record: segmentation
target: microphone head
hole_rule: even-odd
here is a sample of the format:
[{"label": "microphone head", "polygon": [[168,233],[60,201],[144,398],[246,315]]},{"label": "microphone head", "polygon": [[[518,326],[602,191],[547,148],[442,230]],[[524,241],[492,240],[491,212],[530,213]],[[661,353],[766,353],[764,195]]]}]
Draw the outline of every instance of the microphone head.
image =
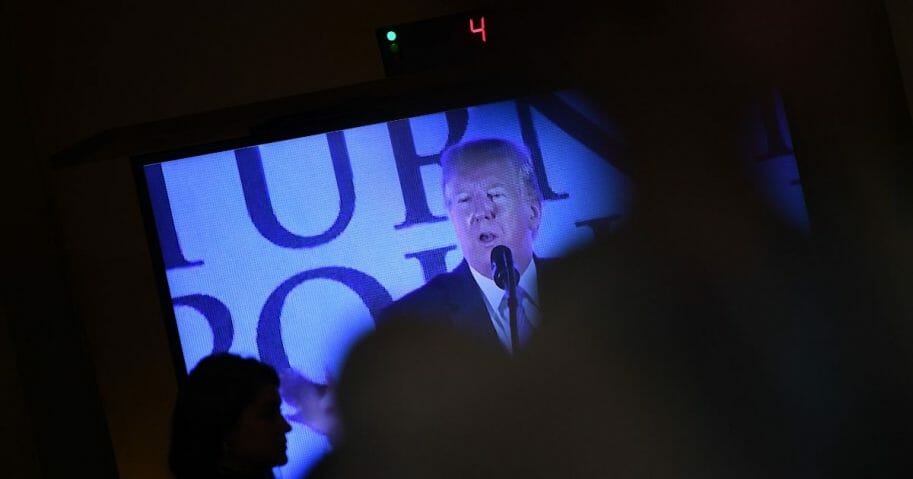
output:
[{"label": "microphone head", "polygon": [[514,267],[511,250],[507,246],[499,245],[493,248],[491,252],[491,266],[492,278],[500,289],[506,289],[511,281],[516,282],[517,280]]}]

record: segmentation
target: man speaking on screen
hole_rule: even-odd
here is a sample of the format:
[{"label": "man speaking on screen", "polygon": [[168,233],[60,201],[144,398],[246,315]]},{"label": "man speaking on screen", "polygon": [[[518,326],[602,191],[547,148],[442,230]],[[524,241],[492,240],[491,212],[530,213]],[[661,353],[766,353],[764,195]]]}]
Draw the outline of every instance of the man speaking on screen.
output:
[{"label": "man speaking on screen", "polygon": [[395,302],[383,313],[381,321],[393,318],[425,319],[445,322],[497,344],[512,352],[511,330],[505,291],[495,283],[492,265],[492,250],[503,245],[509,249],[519,280],[516,287],[516,327],[520,345],[524,344],[540,320],[538,280],[542,268],[548,269],[550,262],[534,257],[533,244],[542,219],[542,197],[529,154],[521,147],[504,139],[482,139],[457,144],[444,151],[441,156],[444,202],[464,259],[453,271],[436,276],[426,284]]}]

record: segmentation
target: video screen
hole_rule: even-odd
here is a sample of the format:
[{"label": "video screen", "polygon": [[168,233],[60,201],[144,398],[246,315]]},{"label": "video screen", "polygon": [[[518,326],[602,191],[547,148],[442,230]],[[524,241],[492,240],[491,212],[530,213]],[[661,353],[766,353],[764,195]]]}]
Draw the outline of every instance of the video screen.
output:
[{"label": "video screen", "polygon": [[[476,105],[258,145],[142,165],[185,369],[189,372],[205,355],[222,350],[257,358],[274,366],[282,378],[283,412],[294,428],[288,435],[288,464],[276,470],[277,477],[300,477],[332,446],[326,390],[338,375],[347,351],[359,337],[372,330],[385,312],[395,309],[423,314],[435,305],[452,305],[436,315],[511,351],[510,334],[497,319],[503,315],[497,288],[492,288],[489,254],[496,245],[510,245],[525,296],[527,332],[536,328],[537,279],[553,260],[622,226],[636,193],[621,129],[580,92],[567,90]],[[781,100],[776,96],[755,108],[755,151],[750,156],[773,206],[802,227],[807,223],[798,175]]]},{"label": "video screen", "polygon": [[[536,262],[560,256],[621,224],[634,188],[624,168],[624,143],[614,124],[576,91],[561,92],[483,104],[293,139],[145,165],[143,169],[185,364],[188,371],[204,356],[221,350],[259,358],[281,371],[285,383],[331,384],[353,342],[372,329],[383,311],[395,301],[443,274],[459,269],[473,279],[462,245],[474,251],[509,241],[528,244]],[[515,173],[493,172],[493,183],[471,177],[451,201],[445,201],[440,154],[449,147],[492,144],[523,156],[538,190],[538,199],[526,194],[526,183]],[[288,444],[289,462],[277,475],[297,477],[331,446],[328,436],[298,412],[293,398],[284,394],[286,412],[293,425]],[[538,208],[521,205],[538,201]]]}]

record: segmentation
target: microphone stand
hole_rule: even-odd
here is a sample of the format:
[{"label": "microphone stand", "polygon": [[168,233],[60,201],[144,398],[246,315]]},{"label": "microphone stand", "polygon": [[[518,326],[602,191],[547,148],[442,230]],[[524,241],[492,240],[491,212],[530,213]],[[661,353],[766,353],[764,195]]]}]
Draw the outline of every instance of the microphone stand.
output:
[{"label": "microphone stand", "polygon": [[519,336],[517,312],[518,300],[516,292],[516,288],[519,278],[519,272],[511,265],[507,280],[508,303],[509,317],[509,323],[511,338],[512,353],[516,355],[520,347],[520,340]]},{"label": "microphone stand", "polygon": [[517,285],[519,281],[519,273],[514,265],[511,250],[506,246],[500,245],[493,248],[491,255],[492,278],[498,286],[506,291],[509,314],[509,321],[511,348],[513,354],[519,351],[520,343],[517,313],[518,304],[517,291]]}]

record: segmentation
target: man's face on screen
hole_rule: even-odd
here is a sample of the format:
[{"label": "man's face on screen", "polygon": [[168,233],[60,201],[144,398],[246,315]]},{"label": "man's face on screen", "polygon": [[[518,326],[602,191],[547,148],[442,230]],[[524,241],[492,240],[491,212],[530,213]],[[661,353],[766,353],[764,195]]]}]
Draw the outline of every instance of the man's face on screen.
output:
[{"label": "man's face on screen", "polygon": [[464,256],[472,268],[490,278],[490,251],[499,244],[511,248],[516,266],[522,273],[532,259],[534,237],[541,221],[541,205],[528,191],[517,168],[508,159],[495,159],[484,162],[457,165],[450,173],[444,185],[444,193],[451,221]]}]

